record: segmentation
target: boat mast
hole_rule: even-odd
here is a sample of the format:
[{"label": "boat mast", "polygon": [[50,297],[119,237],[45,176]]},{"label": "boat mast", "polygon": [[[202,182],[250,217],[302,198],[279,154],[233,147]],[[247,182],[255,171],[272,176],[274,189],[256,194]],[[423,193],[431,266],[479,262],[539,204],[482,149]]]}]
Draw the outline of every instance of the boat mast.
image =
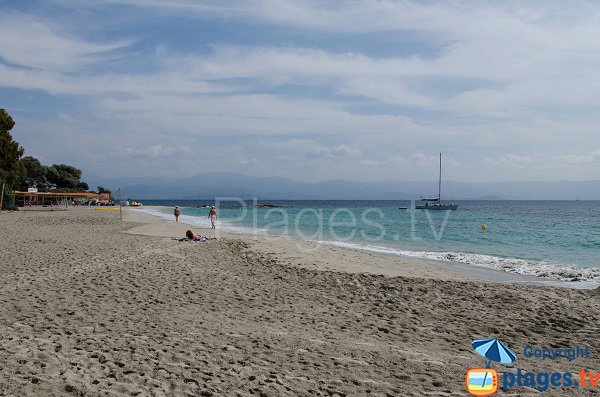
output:
[{"label": "boat mast", "polygon": [[441,180],[442,162],[442,154],[440,151],[439,171],[439,175],[438,194],[438,201],[441,205]]}]

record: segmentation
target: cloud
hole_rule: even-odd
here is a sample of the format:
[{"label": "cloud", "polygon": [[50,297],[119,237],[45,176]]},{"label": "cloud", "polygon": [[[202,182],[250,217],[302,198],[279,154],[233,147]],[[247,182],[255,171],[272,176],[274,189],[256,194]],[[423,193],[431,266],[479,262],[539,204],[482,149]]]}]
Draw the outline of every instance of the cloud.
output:
[{"label": "cloud", "polygon": [[[438,34],[451,31],[454,39],[444,43],[438,55],[432,57],[416,55],[375,57],[358,52],[337,53],[318,48],[218,45],[209,54],[179,53],[162,44],[157,46],[156,61],[161,69],[153,73],[144,72],[121,74],[97,72],[91,75],[63,73],[90,61],[98,61],[94,54],[103,54],[123,47],[124,43],[98,44],[77,38],[68,38],[47,23],[22,14],[3,14],[10,25],[0,54],[11,62],[44,69],[42,73],[1,64],[0,85],[29,89],[40,89],[53,93],[84,95],[128,94],[137,96],[217,94],[226,93],[238,94],[250,90],[278,89],[287,85],[316,85],[343,96],[359,96],[375,101],[401,106],[409,106],[438,112],[499,117],[528,117],[538,114],[554,117],[556,108],[583,108],[600,99],[599,91],[587,83],[600,78],[600,71],[593,62],[581,62],[582,58],[600,50],[599,42],[584,38],[600,32],[596,18],[577,15],[581,23],[574,29],[547,19],[539,20],[510,9],[478,7],[466,10],[455,5],[426,6],[409,2],[356,2],[355,7],[343,7],[341,2],[326,8],[313,2],[285,3],[280,2],[244,3],[223,6],[216,2],[197,2],[180,1],[164,5],[154,1],[133,1],[125,4],[158,7],[176,10],[188,9],[225,15],[233,10],[242,19],[266,10],[268,20],[276,21],[289,8],[300,9],[299,14],[338,20],[361,18],[378,22],[367,25],[386,26],[380,22],[389,18],[417,30]],[[25,32],[29,25],[49,37],[48,44]],[[462,25],[442,22],[454,16],[466,22]],[[414,23],[408,15],[421,15],[416,21],[424,21],[436,14],[428,23]],[[30,41],[43,43],[43,49],[32,51]]]},{"label": "cloud", "polygon": [[251,158],[249,159],[240,159],[239,162],[243,167],[253,166],[257,164],[258,164],[258,160],[255,158]]},{"label": "cloud", "polygon": [[[236,169],[255,163],[256,172],[293,174],[300,164],[318,164],[302,168],[302,178],[349,175],[368,178],[374,171],[383,177],[404,172],[417,179],[437,165],[437,152],[444,151],[444,160],[453,174],[475,179],[499,175],[521,175],[524,168],[538,177],[593,176],[597,153],[589,150],[599,128],[595,106],[600,100],[600,41],[600,15],[594,2],[582,2],[572,5],[514,2],[466,4],[455,2],[375,1],[359,0],[350,2],[288,1],[117,0],[75,1],[55,0],[52,7],[28,7],[30,15],[5,8],[0,14],[0,85],[9,108],[30,110],[16,111],[18,138],[41,155],[99,158],[98,147],[114,152],[133,168],[161,163],[174,172],[194,161],[194,166]],[[49,133],[50,127],[54,134],[71,147],[45,148],[39,137]],[[214,150],[194,160],[193,154],[208,140],[215,142]],[[244,148],[232,155],[232,142]],[[192,148],[188,154],[174,140]],[[202,26],[196,30],[178,29],[183,26]],[[80,18],[69,19],[75,9]],[[110,146],[118,139],[120,150]],[[580,173],[567,173],[578,166]]]},{"label": "cloud", "polygon": [[53,71],[72,71],[88,64],[117,57],[110,52],[132,45],[133,40],[122,40],[111,43],[94,43],[74,37],[70,37],[55,26],[28,15],[12,12],[2,11],[0,15],[0,57],[7,62],[18,66]]},{"label": "cloud", "polygon": [[386,161],[386,163],[391,165],[400,167],[404,167],[409,164],[409,160],[405,158],[403,158],[399,156],[395,156],[388,158]]},{"label": "cloud", "polygon": [[189,147],[183,146],[171,147],[160,144],[151,145],[130,147],[124,147],[116,146],[116,156],[120,158],[125,158],[129,157],[136,158],[154,159],[162,157],[184,156],[190,153]]},{"label": "cloud", "polygon": [[252,20],[276,26],[291,27],[329,32],[352,33],[379,32],[396,32],[428,29],[446,36],[450,35],[449,40],[476,35],[487,38],[501,37],[511,34],[521,37],[532,34],[528,27],[537,24],[553,24],[567,26],[572,19],[581,17],[594,18],[594,2],[578,1],[574,7],[554,7],[546,2],[504,2],[493,7],[486,4],[466,4],[459,2],[430,2],[385,0],[373,1],[368,0],[340,1],[299,0],[295,1],[277,0],[234,0],[226,2],[215,0],[172,0],[168,2],[157,0],[96,0],[95,3],[116,4],[141,7],[159,12],[183,14],[200,19],[219,18],[235,18],[245,20]]},{"label": "cloud", "polygon": [[374,167],[380,165],[380,162],[375,160],[371,160],[366,159],[358,161],[358,164],[364,167]]},{"label": "cloud", "polygon": [[[449,45],[438,57],[427,58],[414,55],[408,56],[372,57],[359,53],[336,53],[319,49],[304,48],[215,46],[212,54],[198,56],[167,55],[165,65],[177,69],[182,74],[212,81],[243,79],[263,88],[290,85],[317,84],[341,95],[359,96],[386,103],[412,106],[429,110],[488,116],[520,116],[538,113],[552,116],[556,107],[572,108],[584,106],[589,107],[590,100],[600,100],[600,93],[588,85],[589,79],[600,78],[600,70],[591,63],[581,63],[581,57],[600,50],[600,46],[592,42],[576,51],[565,51],[553,41],[521,40],[513,43],[508,36],[493,46],[481,38],[474,38]],[[547,36],[556,36],[556,41],[561,41],[563,34],[573,33],[549,30]],[[580,40],[574,34],[572,40]],[[543,37],[547,32],[539,32]]]},{"label": "cloud", "polygon": [[75,122],[75,119],[70,115],[66,113],[61,112],[57,114],[57,118],[58,118],[63,121],[68,123],[72,123]]},{"label": "cloud", "polygon": [[[0,52],[9,62],[45,69],[47,73],[39,74],[5,66],[1,72],[3,85],[46,90],[50,92],[90,95],[114,92],[148,95],[167,93],[187,94],[229,92],[243,89],[222,82],[244,79],[250,87],[275,88],[291,84],[317,84],[339,94],[363,97],[387,103],[464,114],[477,114],[487,116],[511,116],[538,113],[553,115],[555,106],[576,108],[600,99],[600,94],[587,83],[600,78],[600,73],[592,55],[600,50],[600,43],[589,38],[600,34],[599,18],[584,13],[586,6],[566,16],[576,22],[576,27],[552,18],[552,12],[538,7],[466,7],[455,4],[423,4],[412,2],[354,2],[352,7],[336,2],[326,7],[317,2],[283,2],[277,1],[220,3],[216,2],[176,1],[162,4],[156,1],[131,1],[120,3],[180,12],[187,9],[199,17],[215,16],[245,18],[260,17],[271,23],[285,23],[287,14],[306,28],[315,24],[360,30],[361,25],[375,29],[411,29],[449,39],[436,44],[441,49],[435,56],[414,54],[401,56],[371,57],[359,52],[337,53],[318,48],[220,45],[213,45],[214,52],[208,54],[178,53],[163,44],[158,45],[155,60],[162,69],[154,73],[68,75],[50,72],[70,71],[86,62],[98,61],[97,55],[121,49],[133,40],[100,45],[80,38],[70,38],[47,22],[20,14],[2,14],[7,25]],[[31,25],[35,33],[27,34]],[[587,57],[591,62],[582,62]]]},{"label": "cloud", "polygon": [[283,151],[291,153],[284,158],[289,159],[295,155],[302,154],[307,157],[317,159],[349,158],[360,157],[362,153],[361,150],[350,146],[351,145],[344,144],[329,146],[324,145],[313,139],[289,139],[285,140],[262,140],[259,144],[267,149],[279,152]]},{"label": "cloud", "polygon": [[[390,157],[386,161],[387,164],[399,167],[430,167],[434,166],[437,167],[439,163],[439,156],[426,155],[419,152],[417,152],[412,154],[405,157],[397,156]],[[446,158],[442,159],[446,165],[457,165],[460,163],[452,158]]]},{"label": "cloud", "polygon": [[542,170],[547,169],[554,169],[567,166],[580,166],[584,165],[588,166],[595,163],[600,163],[600,150],[594,150],[583,153],[575,154],[530,154],[526,155],[508,154],[503,155],[495,159],[486,157],[485,161],[487,164],[518,168],[530,168]]},{"label": "cloud", "polygon": [[63,94],[90,97],[123,94],[140,97],[157,95],[161,94],[166,95],[180,94],[182,95],[231,92],[233,88],[214,85],[206,82],[193,80],[174,74],[157,74],[119,75],[109,74],[79,75],[75,76],[51,71],[40,71],[18,68],[0,64],[0,86],[31,90],[41,90],[53,94]]},{"label": "cloud", "polygon": [[354,148],[352,148],[347,145],[342,144],[334,147],[331,150],[332,155],[342,157],[360,156],[362,152],[358,149]]},{"label": "cloud", "polygon": [[561,164],[570,165],[586,165],[591,163],[600,162],[600,150],[597,150],[582,154],[573,154],[553,156],[553,160],[555,160]]},{"label": "cloud", "polygon": [[297,139],[293,138],[284,140],[264,140],[258,143],[260,146],[277,153],[280,160],[290,160],[294,158],[297,160],[301,156],[307,157],[313,159],[335,159],[339,160],[345,158],[356,158],[362,155],[361,150],[346,144],[334,145],[329,146],[324,145],[313,139]]},{"label": "cloud", "polygon": [[310,147],[306,152],[306,156],[314,158],[332,158],[336,157],[340,158],[347,157],[356,157],[361,155],[361,151],[358,149],[352,148],[346,145],[340,145],[332,147],[329,147],[318,145]]}]

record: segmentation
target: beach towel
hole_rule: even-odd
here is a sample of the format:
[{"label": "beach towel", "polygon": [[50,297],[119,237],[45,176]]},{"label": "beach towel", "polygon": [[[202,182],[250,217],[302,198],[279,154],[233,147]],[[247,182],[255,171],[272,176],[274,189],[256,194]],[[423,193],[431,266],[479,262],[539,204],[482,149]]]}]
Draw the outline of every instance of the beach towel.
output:
[{"label": "beach towel", "polygon": [[186,237],[178,239],[176,240],[181,241],[190,241],[205,242],[209,240],[209,238],[205,236],[196,236],[196,238],[192,239],[190,239]]}]

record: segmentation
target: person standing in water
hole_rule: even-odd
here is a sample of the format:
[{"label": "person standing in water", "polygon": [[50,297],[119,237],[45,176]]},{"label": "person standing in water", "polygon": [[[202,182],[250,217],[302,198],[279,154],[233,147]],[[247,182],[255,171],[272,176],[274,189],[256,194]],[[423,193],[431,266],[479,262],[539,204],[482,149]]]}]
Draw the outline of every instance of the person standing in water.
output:
[{"label": "person standing in water", "polygon": [[180,210],[178,206],[176,206],[174,210],[174,214],[176,221],[177,224],[178,222],[178,221],[180,214]]},{"label": "person standing in water", "polygon": [[211,221],[212,229],[216,229],[215,221],[217,220],[217,212],[215,206],[212,206],[209,212],[208,218],[209,217]]}]

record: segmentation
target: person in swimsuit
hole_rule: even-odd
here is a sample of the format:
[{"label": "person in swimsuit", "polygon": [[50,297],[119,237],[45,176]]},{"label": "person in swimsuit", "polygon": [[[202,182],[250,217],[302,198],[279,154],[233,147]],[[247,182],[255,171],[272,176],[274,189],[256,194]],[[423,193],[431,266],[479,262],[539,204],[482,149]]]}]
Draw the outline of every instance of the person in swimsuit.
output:
[{"label": "person in swimsuit", "polygon": [[174,210],[174,215],[176,219],[176,223],[178,223],[178,220],[180,215],[180,211],[178,206],[176,206]]},{"label": "person in swimsuit", "polygon": [[217,220],[217,212],[215,206],[212,206],[209,212],[208,218],[209,217],[211,221],[212,229],[216,229],[215,221]]},{"label": "person in swimsuit", "polygon": [[187,230],[186,232],[186,236],[189,240],[196,241],[208,241],[209,239],[208,237],[201,235],[195,235],[191,230]]}]

